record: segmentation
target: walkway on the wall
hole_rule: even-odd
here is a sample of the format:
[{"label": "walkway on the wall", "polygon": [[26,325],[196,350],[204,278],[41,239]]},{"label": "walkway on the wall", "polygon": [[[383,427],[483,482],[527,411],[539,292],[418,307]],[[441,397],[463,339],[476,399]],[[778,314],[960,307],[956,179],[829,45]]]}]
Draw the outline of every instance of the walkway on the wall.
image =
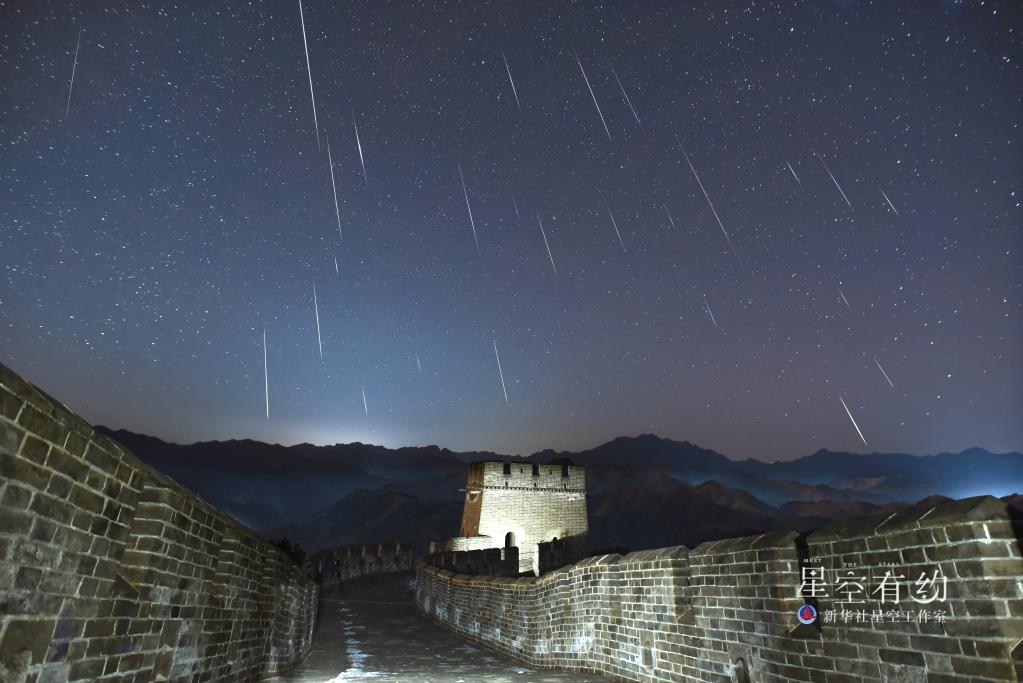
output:
[{"label": "walkway on the wall", "polygon": [[323,594],[320,605],[320,620],[311,654],[303,666],[290,675],[276,680],[297,683],[339,683],[351,681],[373,681],[377,683],[598,683],[608,679],[593,676],[536,670],[474,646],[452,634],[418,612],[415,608],[411,574],[402,573],[365,577],[352,580]]}]

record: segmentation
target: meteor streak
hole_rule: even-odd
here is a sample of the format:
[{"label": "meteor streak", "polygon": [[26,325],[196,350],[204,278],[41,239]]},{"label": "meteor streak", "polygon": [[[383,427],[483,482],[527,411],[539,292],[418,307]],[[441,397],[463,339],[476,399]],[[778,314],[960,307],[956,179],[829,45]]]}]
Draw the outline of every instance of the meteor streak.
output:
[{"label": "meteor streak", "polygon": [[314,126],[316,133],[318,149],[320,148],[320,141],[317,117],[310,62],[308,48],[306,32],[304,21],[304,13],[301,0],[299,0],[300,15],[307,68],[312,106],[314,121]]},{"label": "meteor streak", "polygon": [[338,262],[336,256],[334,258],[334,262],[336,273],[337,275],[341,274],[339,272],[339,267]]},{"label": "meteor streak", "polygon": [[[337,196],[335,179],[333,169],[331,150],[329,140],[329,135],[327,135],[328,163],[329,163],[331,180],[336,213],[337,222],[339,234],[339,239],[343,239],[341,228],[341,223],[338,199]],[[336,256],[335,259],[335,266],[336,262]]]},{"label": "meteor streak", "polygon": [[822,164],[835,185],[839,190],[843,198],[849,207],[852,208],[852,206],[844,192],[835,177],[832,173],[830,169],[825,162],[821,156],[816,155]]},{"label": "meteor streak", "polygon": [[899,216],[898,212],[892,203],[883,189],[879,187],[878,189],[880,190],[885,200],[897,217]]},{"label": "meteor streak", "polygon": [[716,322],[714,315],[705,294],[705,308],[716,330],[720,331],[720,328]]},{"label": "meteor streak", "polygon": [[415,357],[417,365],[418,370],[420,374],[422,373],[422,369],[419,356],[418,353],[415,353]]},{"label": "meteor streak", "polygon": [[724,227],[722,222],[708,194],[703,185],[701,180],[676,133],[675,137],[702,192],[733,254],[740,263],[742,263],[727,232]]},{"label": "meteor streak", "polygon": [[520,112],[522,110],[521,106],[514,81],[511,74],[509,64],[503,52],[502,56],[506,70],[516,103]]},{"label": "meteor streak", "polygon": [[877,366],[890,386],[894,389],[894,385],[884,369],[875,357],[875,362]]},{"label": "meteor streak", "polygon": [[365,415],[368,416],[368,405],[366,397],[366,394],[364,386],[361,389]]},{"label": "meteor streak", "polygon": [[851,310],[851,307],[849,303],[841,289],[836,285],[836,288],[841,298],[847,307]]},{"label": "meteor streak", "polygon": [[585,82],[595,106],[609,140],[613,142],[612,138],[591,86],[578,54],[573,51]]},{"label": "meteor streak", "polygon": [[313,284],[313,289],[314,307],[316,323],[317,335],[320,359],[322,360],[323,356],[319,314],[318,311],[318,304],[315,284]]},{"label": "meteor streak", "polygon": [[615,231],[618,238],[624,253],[626,251],[620,232],[610,207],[606,204],[606,208]]},{"label": "meteor streak", "polygon": [[507,393],[499,356],[496,342],[496,338],[493,339],[493,343],[495,354],[496,359],[503,392],[506,403],[508,402],[508,397]]},{"label": "meteor streak", "polygon": [[364,180],[368,189],[368,178],[364,161],[363,152],[356,121],[354,115],[354,111],[352,111],[352,117],[360,160],[364,176]]},{"label": "meteor streak", "polygon": [[268,379],[267,351],[266,340],[266,329],[264,325],[263,334],[264,367],[265,389],[266,413],[266,418],[269,419],[269,402]]},{"label": "meteor streak", "polygon": [[474,222],[468,197],[463,173],[459,164],[458,167],[459,172],[468,212],[473,233],[478,252],[481,253],[477,233]]},{"label": "meteor streak", "polygon": [[786,160],[786,164],[788,168],[788,169],[793,176],[797,183],[801,186],[801,182],[795,172],[790,163]]},{"label": "meteor streak", "polygon": [[859,436],[863,442],[866,447],[867,443],[861,431],[841,395],[839,395],[840,400],[844,409],[857,432]]},{"label": "meteor streak", "polygon": [[633,105],[620,80],[613,68],[612,67],[611,71],[614,76],[631,111],[637,123],[640,123],[640,120]]},{"label": "meteor streak", "polygon": [[517,201],[514,192],[510,192],[513,204],[517,219],[520,219],[520,214],[519,209],[517,205]]},{"label": "meteor streak", "polygon": [[81,36],[82,34],[82,25],[80,24],[76,46],[72,72],[70,81],[65,114],[65,123],[67,123],[69,112],[74,79],[76,71],[79,53]]},{"label": "meteor streak", "polygon": [[675,225],[671,215],[666,205],[667,204],[662,204],[662,206],[666,214],[673,229],[677,229]]},{"label": "meteor streak", "polygon": [[548,241],[539,214],[537,214],[537,218],[549,256],[554,274],[557,275],[557,271]]}]

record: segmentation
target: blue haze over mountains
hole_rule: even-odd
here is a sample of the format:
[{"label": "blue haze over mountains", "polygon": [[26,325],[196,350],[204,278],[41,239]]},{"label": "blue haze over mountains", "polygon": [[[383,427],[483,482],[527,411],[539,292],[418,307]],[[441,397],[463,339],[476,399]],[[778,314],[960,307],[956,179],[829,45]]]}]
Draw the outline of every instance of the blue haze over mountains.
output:
[{"label": "blue haze over mountains", "polygon": [[960,498],[986,494],[1005,497],[1018,505],[1023,487],[1023,453],[995,454],[979,448],[927,456],[891,453],[855,454],[822,450],[796,460],[769,463],[756,460],[737,461],[696,445],[648,435],[621,437],[582,452],[541,451],[523,459],[486,452],[455,452],[434,446],[393,449],[359,443],[318,446],[303,444],[288,447],[247,440],[174,444],[140,434],[101,428],[144,460],[183,483],[221,509],[269,537],[289,536],[310,550],[345,543],[399,540],[423,549],[429,541],[455,536],[459,525],[467,463],[482,459],[543,462],[564,456],[587,467],[592,549],[630,550],[680,544],[692,546],[706,540],[783,528],[805,531],[831,521],[885,514],[934,497]]}]

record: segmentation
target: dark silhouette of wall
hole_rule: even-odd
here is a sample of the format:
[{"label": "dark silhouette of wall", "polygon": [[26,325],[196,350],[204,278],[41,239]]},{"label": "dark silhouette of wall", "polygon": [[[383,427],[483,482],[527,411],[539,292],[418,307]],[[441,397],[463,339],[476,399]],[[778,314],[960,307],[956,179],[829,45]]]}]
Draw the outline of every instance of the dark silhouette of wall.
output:
[{"label": "dark silhouette of wall", "polygon": [[413,554],[410,546],[396,544],[352,544],[339,546],[319,551],[313,554],[310,559],[312,567],[319,574],[321,587],[326,588],[362,576],[413,570]]},{"label": "dark silhouette of wall", "polygon": [[308,570],[299,567],[275,547],[98,432],[66,407],[0,364],[0,682],[167,680],[256,681],[289,669],[301,661],[310,650],[319,591]]}]

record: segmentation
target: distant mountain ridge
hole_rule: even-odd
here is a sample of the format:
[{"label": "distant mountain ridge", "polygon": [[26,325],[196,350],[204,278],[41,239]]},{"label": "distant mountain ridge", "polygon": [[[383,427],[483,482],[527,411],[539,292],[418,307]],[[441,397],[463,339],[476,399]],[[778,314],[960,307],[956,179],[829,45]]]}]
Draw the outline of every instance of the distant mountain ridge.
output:
[{"label": "distant mountain ridge", "polygon": [[750,459],[738,461],[699,446],[646,434],[619,438],[580,452],[545,450],[523,458],[486,452],[460,453],[433,446],[394,449],[358,443],[327,446],[300,444],[291,447],[246,440],[175,445],[150,436],[99,427],[147,462],[174,477],[244,523],[271,535],[288,535],[312,549],[338,543],[400,539],[422,544],[457,533],[467,462],[484,459],[537,463],[565,457],[587,467],[592,547],[651,547],[783,528],[808,529],[825,522],[890,511],[931,496],[958,498],[984,494],[1005,496],[1023,488],[1023,453],[996,454],[977,448],[960,453],[919,456],[904,454],[854,454],[821,450],[793,461],[767,463]]}]

